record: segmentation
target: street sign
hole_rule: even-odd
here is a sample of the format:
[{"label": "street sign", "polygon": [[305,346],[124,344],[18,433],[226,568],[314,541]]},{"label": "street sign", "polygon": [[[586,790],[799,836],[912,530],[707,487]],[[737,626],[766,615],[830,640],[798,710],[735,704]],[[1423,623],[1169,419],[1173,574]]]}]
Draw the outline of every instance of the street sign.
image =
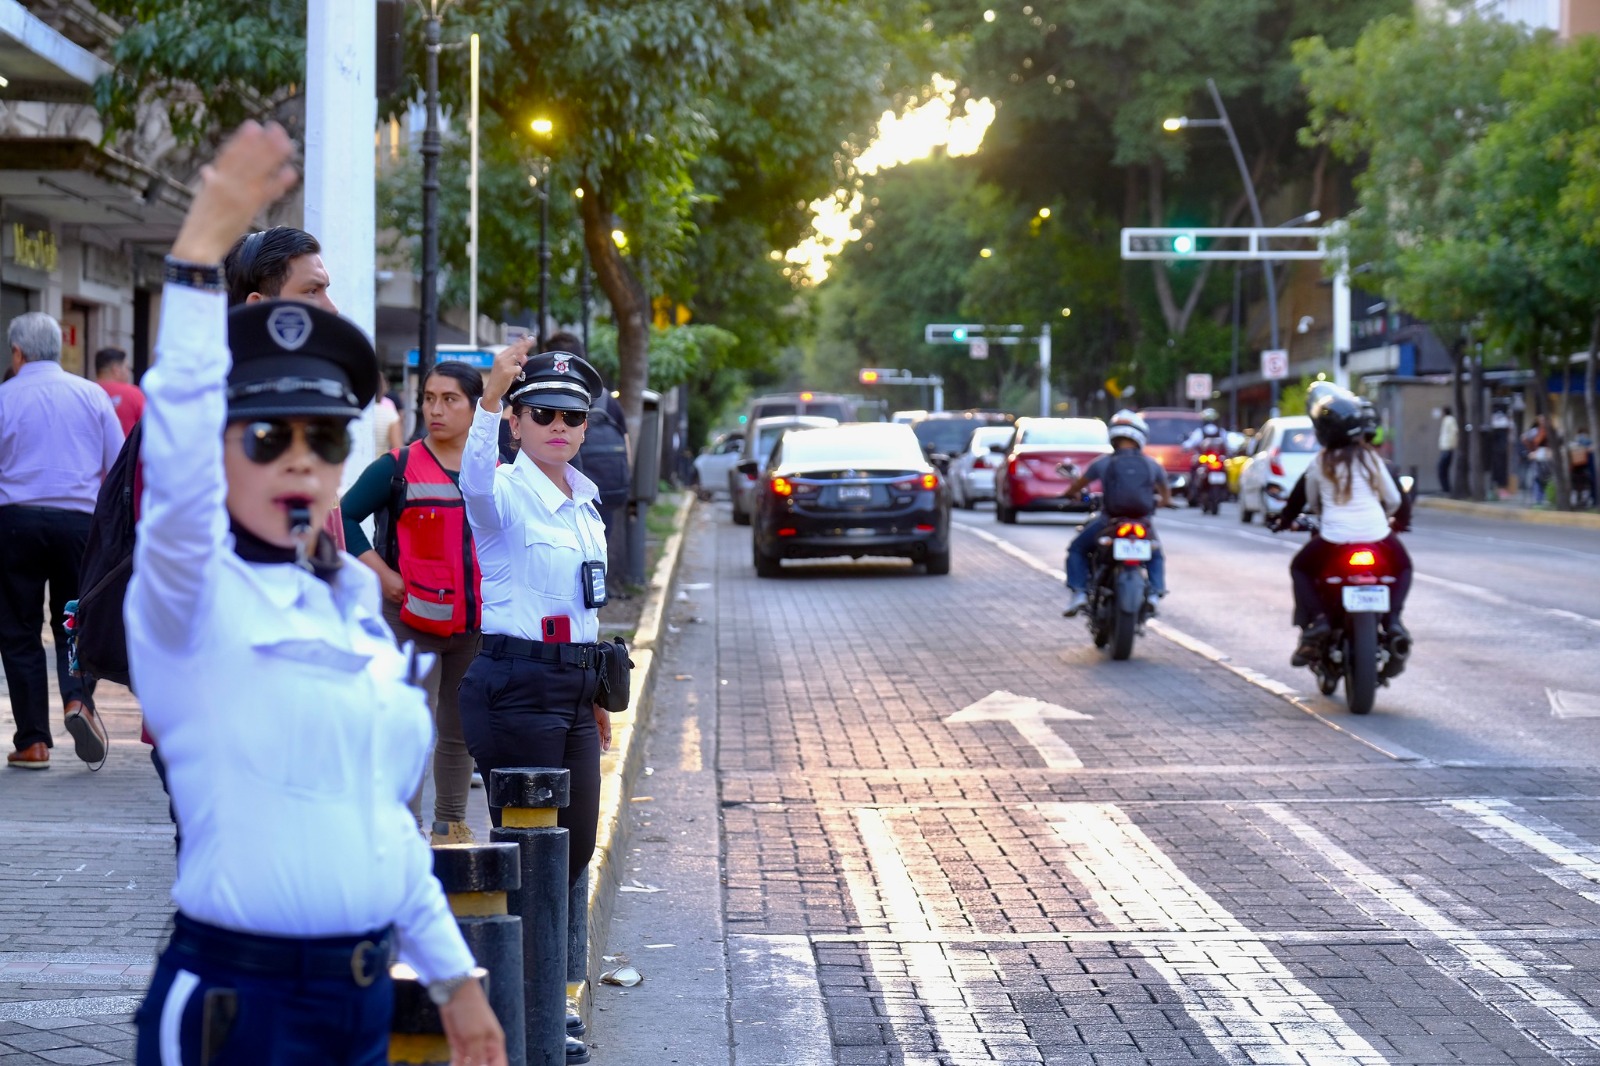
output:
[{"label": "street sign", "polygon": [[[473,349],[463,346],[438,345],[435,358],[436,363],[461,361],[480,369],[492,368],[495,355],[502,346],[496,346],[495,350]],[[414,368],[419,365],[419,351],[415,348],[407,350],[406,366]]]},{"label": "street sign", "polygon": [[977,360],[984,360],[988,358],[989,354],[989,345],[987,340],[982,338],[976,338],[969,341],[969,354],[972,359]]},{"label": "street sign", "polygon": [[1211,397],[1213,390],[1212,375],[1205,373],[1195,373],[1186,375],[1186,398],[1192,400],[1204,400]]},{"label": "street sign", "polygon": [[1268,380],[1279,380],[1286,379],[1289,375],[1289,366],[1288,351],[1281,349],[1270,349],[1261,351],[1262,377]]}]

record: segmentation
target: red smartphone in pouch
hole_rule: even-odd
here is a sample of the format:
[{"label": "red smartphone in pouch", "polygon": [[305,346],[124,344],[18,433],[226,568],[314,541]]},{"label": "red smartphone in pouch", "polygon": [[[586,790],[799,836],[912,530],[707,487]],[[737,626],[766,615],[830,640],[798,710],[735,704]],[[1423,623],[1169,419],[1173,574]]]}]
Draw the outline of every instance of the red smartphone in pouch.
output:
[{"label": "red smartphone in pouch", "polygon": [[571,641],[571,619],[567,616],[547,616],[541,619],[541,631],[544,642],[553,642],[562,643]]}]

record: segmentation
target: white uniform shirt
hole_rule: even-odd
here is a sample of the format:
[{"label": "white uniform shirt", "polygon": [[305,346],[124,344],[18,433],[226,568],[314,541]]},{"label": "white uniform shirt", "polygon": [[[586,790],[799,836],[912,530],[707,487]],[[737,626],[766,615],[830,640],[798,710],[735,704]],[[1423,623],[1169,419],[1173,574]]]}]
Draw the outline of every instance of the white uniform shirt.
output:
[{"label": "white uniform shirt", "polygon": [[1335,502],[1335,486],[1322,475],[1320,454],[1306,471],[1307,502],[1316,501],[1313,509],[1321,514],[1320,537],[1327,542],[1343,544],[1371,543],[1385,539],[1391,531],[1387,516],[1398,509],[1402,500],[1398,489],[1381,460],[1375,454],[1367,453],[1363,457],[1367,465],[1355,464],[1352,469],[1350,498],[1344,503]]},{"label": "white uniform shirt", "polygon": [[580,566],[587,560],[606,562],[606,531],[595,504],[598,488],[585,476],[567,465],[566,479],[573,496],[569,499],[528,456],[520,451],[514,463],[497,467],[499,414],[488,412],[478,405],[464,450],[459,482],[482,573],[483,632],[542,641],[541,619],[547,616],[569,616],[573,642],[595,642],[600,638],[597,611],[584,605]]},{"label": "white uniform shirt", "polygon": [[228,356],[224,296],[170,284],[164,291],[157,363],[145,378],[142,511],[125,614],[133,682],[164,761],[183,839],[172,897],[184,915],[227,929],[285,937],[346,936],[396,924],[403,956],[426,982],[467,972],[474,964],[432,870],[431,854],[406,805],[426,766],[431,722],[422,690],[405,683],[407,661],[381,616],[376,576],[348,555],[331,585],[297,566],[247,563],[234,553],[226,509],[222,448]]}]

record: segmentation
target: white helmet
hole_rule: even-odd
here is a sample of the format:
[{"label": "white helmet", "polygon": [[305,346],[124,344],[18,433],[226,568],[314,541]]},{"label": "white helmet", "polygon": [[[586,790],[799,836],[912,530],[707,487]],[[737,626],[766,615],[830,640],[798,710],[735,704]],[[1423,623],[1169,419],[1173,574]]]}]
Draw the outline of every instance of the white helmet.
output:
[{"label": "white helmet", "polygon": [[1132,410],[1124,409],[1114,414],[1109,424],[1109,439],[1125,438],[1131,440],[1137,447],[1142,449],[1146,442],[1148,434],[1148,427],[1145,421]]}]

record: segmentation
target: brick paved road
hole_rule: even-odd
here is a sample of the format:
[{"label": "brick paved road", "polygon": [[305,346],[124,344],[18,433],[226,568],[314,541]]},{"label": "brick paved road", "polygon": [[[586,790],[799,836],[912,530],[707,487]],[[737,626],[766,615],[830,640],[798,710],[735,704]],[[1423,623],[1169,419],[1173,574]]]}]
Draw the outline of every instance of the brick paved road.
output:
[{"label": "brick paved road", "polygon": [[[729,1017],[734,1065],[902,1063],[947,1066],[987,1063],[1600,1063],[1600,773],[1588,765],[1454,766],[1397,758],[1160,638],[1142,639],[1131,662],[1109,663],[1059,617],[1060,589],[990,543],[958,534],[953,576],[935,579],[880,562],[790,565],[780,580],[755,578],[746,530],[730,526],[720,505],[714,521],[698,521],[682,581],[703,585],[677,613],[707,618],[674,637],[686,662],[714,640]],[[946,719],[998,691],[1067,710],[1046,724]],[[632,907],[666,906],[662,895],[635,897]],[[1005,707],[1041,706],[998,696]]]}]

